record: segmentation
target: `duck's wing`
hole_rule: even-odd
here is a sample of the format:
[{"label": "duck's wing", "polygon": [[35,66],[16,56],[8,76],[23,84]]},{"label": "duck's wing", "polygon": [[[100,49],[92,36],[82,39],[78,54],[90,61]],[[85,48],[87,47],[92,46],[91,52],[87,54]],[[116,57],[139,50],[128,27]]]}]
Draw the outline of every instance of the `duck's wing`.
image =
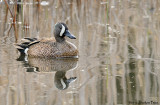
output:
[{"label": "duck's wing", "polygon": [[23,38],[21,41],[21,43],[17,44],[18,43],[14,44],[15,48],[19,49],[18,50],[21,54],[25,54],[26,50],[28,50],[29,47],[35,44],[40,42],[40,40],[36,38]]}]

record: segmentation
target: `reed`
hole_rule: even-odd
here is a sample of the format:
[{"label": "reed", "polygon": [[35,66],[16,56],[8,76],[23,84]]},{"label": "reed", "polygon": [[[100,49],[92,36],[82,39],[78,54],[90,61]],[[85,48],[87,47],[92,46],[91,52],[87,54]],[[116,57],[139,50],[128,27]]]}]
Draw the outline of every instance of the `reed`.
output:
[{"label": "reed", "polygon": [[[128,105],[128,101],[147,100],[148,97],[152,98],[156,101],[159,100],[159,90],[160,84],[159,82],[160,78],[159,73],[160,69],[159,64],[160,54],[159,41],[160,37],[159,33],[160,27],[160,10],[159,12],[160,2],[156,0],[109,0],[49,0],[45,2],[32,0],[14,1],[14,4],[9,4],[7,0],[4,0],[6,6],[0,6],[0,13],[2,13],[0,21],[2,20],[0,29],[1,43],[13,43],[25,37],[52,37],[54,25],[59,21],[63,21],[66,22],[70,30],[77,38],[77,40],[72,42],[78,47],[80,56],[79,61],[79,66],[78,71],[74,71],[69,75],[75,74],[79,76],[79,79],[76,83],[75,89],[77,93],[73,96],[67,97],[63,94],[61,94],[63,97],[62,101],[67,102],[64,104],[69,104],[67,100],[73,99],[77,105],[83,102],[89,104],[97,104],[101,105],[112,104],[124,104]],[[54,100],[50,97],[50,102],[59,102],[58,92],[52,88],[55,91],[49,90],[45,90],[49,93],[53,93]],[[39,84],[45,77],[40,78],[36,75],[23,74],[25,72],[19,71],[24,75],[26,75],[26,81],[32,77],[31,80],[36,78]],[[38,100],[37,97],[28,92],[26,97],[34,97],[30,104],[34,104],[34,101],[43,101],[43,99]],[[40,85],[31,84],[31,87],[37,87],[33,94],[41,93]],[[9,56],[5,57],[1,57],[2,62],[9,58]],[[14,82],[9,78],[10,85]],[[5,67],[7,64],[2,68],[7,71]],[[21,86],[25,85],[22,81]],[[27,99],[24,95],[23,100]],[[51,81],[45,83],[51,84]],[[11,23],[10,17],[13,19]],[[8,70],[12,71],[12,67]],[[2,52],[5,55],[6,51]],[[9,33],[7,35],[3,33]],[[17,73],[17,69],[14,69]],[[22,89],[21,91],[26,92]]]}]

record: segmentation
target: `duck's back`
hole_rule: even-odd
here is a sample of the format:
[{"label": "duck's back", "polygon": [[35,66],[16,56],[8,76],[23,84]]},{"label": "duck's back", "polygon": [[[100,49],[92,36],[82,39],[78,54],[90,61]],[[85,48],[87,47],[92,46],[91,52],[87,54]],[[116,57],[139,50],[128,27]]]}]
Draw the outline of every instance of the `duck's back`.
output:
[{"label": "duck's back", "polygon": [[55,39],[43,39],[38,43],[34,44],[29,47],[28,54],[29,56],[40,57],[70,57],[77,56],[78,54],[78,52],[76,46],[71,43],[67,41],[60,42],[56,42]]}]

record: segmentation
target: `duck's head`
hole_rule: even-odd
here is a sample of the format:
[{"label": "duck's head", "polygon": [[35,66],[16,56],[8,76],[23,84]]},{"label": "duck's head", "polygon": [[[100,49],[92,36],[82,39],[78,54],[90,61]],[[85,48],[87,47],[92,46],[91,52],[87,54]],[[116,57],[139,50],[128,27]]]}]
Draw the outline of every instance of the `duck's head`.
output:
[{"label": "duck's head", "polygon": [[69,37],[71,39],[76,39],[76,37],[70,33],[66,24],[62,22],[59,23],[58,22],[55,26],[54,33],[55,38],[57,42],[61,42],[65,40],[65,36]]}]

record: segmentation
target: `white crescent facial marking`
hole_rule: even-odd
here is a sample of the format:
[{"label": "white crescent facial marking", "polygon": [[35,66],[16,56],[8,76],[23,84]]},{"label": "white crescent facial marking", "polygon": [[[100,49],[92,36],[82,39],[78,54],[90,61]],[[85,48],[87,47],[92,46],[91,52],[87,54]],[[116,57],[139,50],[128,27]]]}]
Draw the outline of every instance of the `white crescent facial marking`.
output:
[{"label": "white crescent facial marking", "polygon": [[64,90],[66,88],[66,84],[64,83],[63,79],[60,79],[61,83],[63,87]]},{"label": "white crescent facial marking", "polygon": [[60,31],[60,36],[62,36],[65,31],[65,27],[61,24],[62,26],[61,33]]}]

